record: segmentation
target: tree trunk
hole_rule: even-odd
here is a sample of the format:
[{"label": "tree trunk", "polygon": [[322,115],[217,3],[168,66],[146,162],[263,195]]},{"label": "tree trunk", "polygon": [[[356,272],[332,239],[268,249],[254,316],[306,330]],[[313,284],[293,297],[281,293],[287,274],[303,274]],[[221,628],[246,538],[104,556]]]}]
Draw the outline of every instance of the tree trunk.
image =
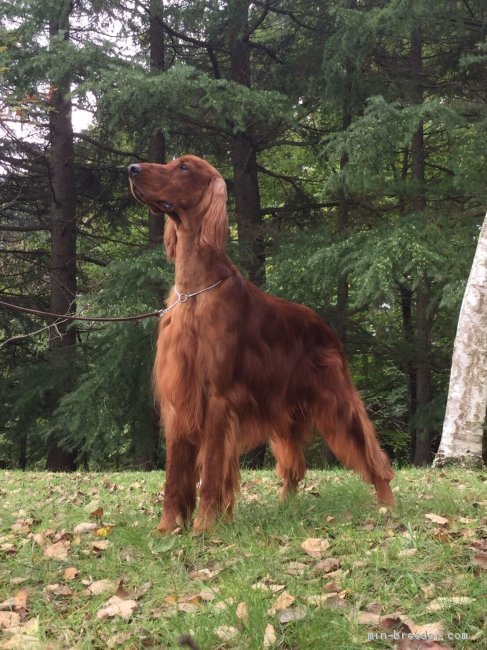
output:
[{"label": "tree trunk", "polygon": [[452,460],[464,464],[473,465],[482,463],[482,443],[487,404],[487,214],[484,220],[461,308],[454,346],[448,398],[440,445],[433,465],[442,465]]},{"label": "tree trunk", "polygon": [[[164,34],[164,28],[162,20],[163,4],[163,0],[150,0],[149,14],[150,12],[149,33],[150,55],[150,70],[155,73],[164,71],[165,67]],[[149,161],[154,163],[163,164],[166,162],[166,146],[165,137],[162,131],[159,129],[151,135],[149,143]],[[155,215],[149,212],[149,245],[152,249],[162,244],[164,228],[164,218],[159,215]]]},{"label": "tree trunk", "polygon": [[[240,263],[249,280],[261,287],[265,282],[265,249],[258,177],[257,157],[250,133],[238,132],[233,137],[231,154],[234,177],[234,189]],[[248,40],[249,20],[248,16],[250,0],[233,0],[229,5],[229,19],[228,23],[230,64],[230,80],[251,88],[251,73],[250,50]],[[249,468],[258,469],[264,466],[266,446],[264,445],[246,453],[242,462]]]},{"label": "tree trunk", "polygon": [[[421,465],[429,463],[431,459],[431,430],[424,417],[432,397],[431,364],[431,338],[430,291],[428,278],[425,273],[417,287],[416,302],[417,344],[416,357],[416,408],[414,464]],[[425,191],[425,159],[423,122],[421,122],[413,136],[411,146],[412,177],[416,182],[416,193],[414,201],[414,210],[419,213],[424,211],[426,206]],[[419,24],[413,30],[411,36],[411,53],[410,57],[412,85],[412,98],[416,105],[422,104],[423,100],[422,69],[422,34]]]},{"label": "tree trunk", "polygon": [[[138,470],[151,471],[159,465],[160,424],[158,411],[154,407],[150,407],[146,418],[133,422],[131,428],[131,456],[134,467]],[[165,37],[163,21],[163,15],[164,5],[163,0],[150,0],[149,7],[149,60],[151,73],[155,74],[165,71]],[[166,163],[166,143],[164,134],[161,129],[157,129],[150,136],[148,146],[148,156],[149,162],[161,164]],[[148,211],[148,247],[153,250],[162,246],[164,227],[164,216],[156,215]],[[159,286],[157,290],[161,306],[165,300],[166,286]]]},{"label": "tree trunk", "polygon": [[[347,331],[348,315],[349,297],[348,274],[344,272],[338,277],[337,292],[337,313],[336,332],[345,350],[347,350]],[[338,199],[338,230],[342,238],[348,235],[350,223],[349,220],[349,200],[347,190],[342,186],[339,190]],[[352,121],[352,116],[349,108],[351,89],[347,87],[347,95],[345,98],[342,113],[342,130],[346,131],[349,127]],[[348,163],[348,154],[342,154],[340,161],[340,169],[343,170]]]},{"label": "tree trunk", "polygon": [[[234,135],[232,145],[232,161],[234,176],[234,188],[239,247],[239,254],[241,265],[251,281],[261,286],[265,281],[265,250],[263,234],[263,222],[261,210],[256,152],[250,134],[246,132],[239,132]],[[250,88],[251,84],[250,50],[247,34],[249,27],[248,15],[250,2],[246,0],[234,0],[230,5],[228,28],[229,32],[230,80]]]},{"label": "tree trunk", "polygon": [[[62,314],[75,311],[75,304],[77,283],[76,260],[76,237],[77,237],[73,131],[71,118],[70,79],[65,77],[51,81],[49,122],[50,138],[49,168],[52,200],[51,201],[51,298],[50,305],[51,311]],[[56,387],[55,394],[51,395],[51,411],[55,410],[61,397],[73,389],[75,381],[75,353],[76,331],[74,326],[65,322],[61,322],[50,329],[50,359],[52,370],[56,375]],[[52,433],[49,441],[46,468],[53,471],[71,471],[75,469],[76,452],[64,448],[61,442],[62,431]],[[69,1],[62,1],[55,19],[51,19],[49,25],[51,41],[61,35],[65,40],[69,40],[69,18],[72,7]]]}]

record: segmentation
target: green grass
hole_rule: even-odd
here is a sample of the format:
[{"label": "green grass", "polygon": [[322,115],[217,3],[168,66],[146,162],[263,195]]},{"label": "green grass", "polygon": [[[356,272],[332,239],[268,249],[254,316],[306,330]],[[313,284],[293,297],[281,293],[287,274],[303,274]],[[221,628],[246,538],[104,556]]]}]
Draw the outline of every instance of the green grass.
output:
[{"label": "green grass", "polygon": [[[27,590],[27,606],[11,605],[20,617],[20,629],[0,632],[0,647],[45,648],[177,648],[176,637],[189,632],[202,649],[226,648],[261,649],[267,624],[275,626],[276,648],[319,649],[391,648],[392,640],[367,640],[368,631],[393,632],[358,623],[358,614],[373,603],[380,603],[382,615],[399,612],[419,625],[442,622],[445,633],[469,635],[469,641],[444,639],[444,644],[456,648],[485,647],[487,635],[485,617],[486,573],[472,561],[487,536],[487,474],[479,471],[401,469],[393,483],[398,502],[397,510],[377,508],[371,488],[347,471],[309,472],[298,495],[282,506],[277,503],[278,482],[271,472],[244,472],[234,523],[218,525],[212,533],[195,537],[188,533],[161,537],[153,534],[161,513],[161,473],[61,474],[2,472],[0,487],[0,602],[14,597],[22,589]],[[267,612],[281,592],[253,588],[258,582],[283,586],[295,599],[290,612],[305,606],[305,618],[281,624],[278,613]],[[322,557],[338,558],[339,574],[316,573],[314,568],[319,559],[310,557],[300,546],[308,538],[325,538],[331,545]],[[122,596],[138,602],[130,617],[97,618],[97,613],[115,593],[122,580]],[[46,545],[58,539],[69,544],[67,561],[45,557]],[[106,538],[90,534],[72,535],[77,524],[91,521],[108,528]],[[340,594],[328,605],[313,606],[305,600],[333,588],[333,580]],[[469,597],[469,602],[449,602],[439,611],[428,611],[427,606],[441,597]],[[89,584],[106,578],[114,583],[103,594],[86,594]],[[443,527],[424,517],[429,512],[449,518]],[[233,640],[221,640],[222,625],[235,628]],[[237,617],[237,604],[247,604],[248,622]],[[64,576],[66,567],[75,567],[79,573],[72,580]],[[95,552],[92,545],[107,539],[109,547]],[[293,561],[304,564],[299,575],[291,574]],[[104,510],[100,519],[89,518],[98,505]]]}]

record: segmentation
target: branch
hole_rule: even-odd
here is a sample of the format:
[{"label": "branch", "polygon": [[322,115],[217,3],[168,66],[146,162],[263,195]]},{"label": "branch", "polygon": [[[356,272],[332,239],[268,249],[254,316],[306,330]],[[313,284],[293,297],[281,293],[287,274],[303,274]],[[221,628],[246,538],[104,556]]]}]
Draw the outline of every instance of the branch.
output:
[{"label": "branch", "polygon": [[107,151],[116,155],[120,155],[126,157],[135,158],[139,160],[143,160],[144,158],[136,152],[125,151],[113,148],[107,145],[105,145],[95,139],[88,136],[84,133],[73,133],[74,137],[87,142],[102,150]]}]

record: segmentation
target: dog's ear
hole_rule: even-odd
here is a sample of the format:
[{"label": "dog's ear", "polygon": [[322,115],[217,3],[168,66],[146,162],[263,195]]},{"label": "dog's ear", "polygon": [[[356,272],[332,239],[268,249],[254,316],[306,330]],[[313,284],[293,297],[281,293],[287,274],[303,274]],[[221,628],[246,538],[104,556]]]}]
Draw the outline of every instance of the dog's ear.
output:
[{"label": "dog's ear", "polygon": [[215,247],[222,250],[226,250],[228,231],[228,220],[226,206],[227,196],[226,183],[222,177],[218,176],[211,181],[206,194],[206,201],[203,209],[200,239],[200,245]]},{"label": "dog's ear", "polygon": [[164,234],[164,246],[166,251],[167,259],[170,260],[175,260],[176,251],[177,237],[176,226],[174,222],[171,218],[168,218],[165,225]]}]

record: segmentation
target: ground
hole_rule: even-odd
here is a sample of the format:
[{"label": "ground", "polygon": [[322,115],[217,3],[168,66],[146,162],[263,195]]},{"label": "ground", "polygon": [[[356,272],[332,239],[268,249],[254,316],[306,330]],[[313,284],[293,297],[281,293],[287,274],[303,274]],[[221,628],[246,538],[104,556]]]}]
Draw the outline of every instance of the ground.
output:
[{"label": "ground", "polygon": [[[2,472],[0,486],[0,648],[176,648],[179,635],[189,633],[201,649],[234,648],[245,650],[268,648],[322,649],[389,648],[487,648],[485,609],[487,554],[487,472],[479,471],[400,469],[393,484],[398,504],[395,510],[377,506],[372,488],[344,470],[309,472],[298,495],[283,505],[277,502],[279,482],[270,472],[245,472],[242,478],[242,491],[233,523],[222,524],[209,534],[194,537],[186,530],[163,538],[154,533],[162,507],[162,473],[89,473],[65,474]],[[424,641],[428,634],[437,641]]]}]

